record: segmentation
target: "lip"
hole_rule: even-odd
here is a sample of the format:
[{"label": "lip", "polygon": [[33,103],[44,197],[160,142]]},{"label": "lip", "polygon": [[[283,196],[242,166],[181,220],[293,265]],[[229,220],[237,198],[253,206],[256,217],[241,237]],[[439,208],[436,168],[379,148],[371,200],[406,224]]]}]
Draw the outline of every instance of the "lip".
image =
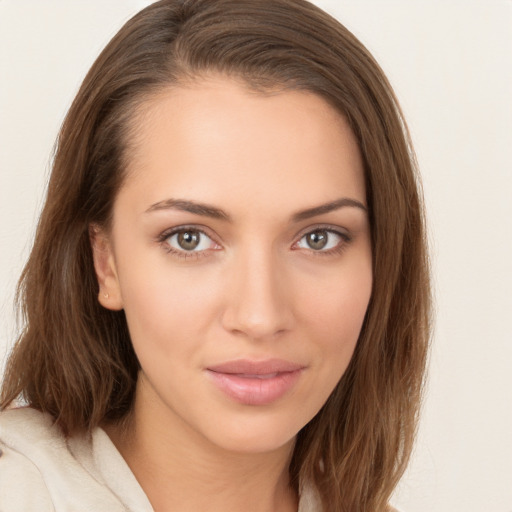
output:
[{"label": "lip", "polygon": [[207,373],[219,390],[235,401],[247,405],[268,405],[280,399],[294,387],[305,367],[296,363],[279,359],[269,359],[264,361],[236,360],[223,363],[206,368]]}]

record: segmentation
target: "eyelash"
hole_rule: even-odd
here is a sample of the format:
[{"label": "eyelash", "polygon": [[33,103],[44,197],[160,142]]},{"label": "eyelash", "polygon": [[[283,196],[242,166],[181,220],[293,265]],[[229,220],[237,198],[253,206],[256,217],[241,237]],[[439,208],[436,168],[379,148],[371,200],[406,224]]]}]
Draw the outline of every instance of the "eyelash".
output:
[{"label": "eyelash", "polygon": [[[333,248],[326,250],[305,249],[310,257],[326,257],[338,255],[345,251],[347,247],[352,241],[352,236],[336,227],[328,225],[319,225],[312,228],[308,228],[307,231],[301,233],[297,240],[292,247],[296,245],[306,236],[316,232],[323,231],[338,236],[340,239],[339,243]],[[296,248],[295,250],[301,250],[301,248]]]},{"label": "eyelash", "polygon": [[185,259],[198,259],[209,255],[209,250],[194,251],[178,250],[169,245],[168,240],[174,235],[188,231],[192,232],[196,232],[207,237],[216,244],[219,245],[211,236],[206,233],[206,231],[196,226],[186,226],[186,225],[170,229],[165,231],[158,236],[157,240],[166,252],[167,252],[178,258]]},{"label": "eyelash", "polygon": [[[163,248],[167,252],[178,258],[185,259],[198,259],[208,256],[210,252],[208,249],[197,251],[178,250],[169,245],[168,240],[174,235],[188,231],[192,232],[196,232],[209,238],[215,244],[220,245],[204,230],[196,226],[180,226],[163,232],[157,237],[157,241]],[[307,253],[314,257],[318,256],[325,257],[341,254],[352,241],[352,237],[346,233],[332,226],[319,225],[302,233],[297,240],[292,246],[292,250],[301,250],[301,248],[294,248],[304,237],[316,232],[323,231],[337,236],[342,240],[334,247],[327,250],[323,250],[305,249]]]}]

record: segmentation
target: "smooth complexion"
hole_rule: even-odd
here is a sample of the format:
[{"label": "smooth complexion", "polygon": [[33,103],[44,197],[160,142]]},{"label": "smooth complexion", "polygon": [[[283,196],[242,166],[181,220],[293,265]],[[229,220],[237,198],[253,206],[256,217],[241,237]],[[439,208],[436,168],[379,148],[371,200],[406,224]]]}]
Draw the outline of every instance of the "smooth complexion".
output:
[{"label": "smooth complexion", "polygon": [[177,88],[171,88],[147,100],[133,121],[134,136],[126,178],[115,201],[112,227],[108,233],[93,228],[93,246],[100,289],[99,300],[105,308],[125,310],[133,345],[141,365],[134,410],[128,433],[113,425],[105,427],[142,486],[156,510],[242,510],[247,511],[296,510],[296,496],[290,491],[287,470],[296,434],[322,407],[345,371],[353,353],[370,298],[372,286],[372,259],[362,160],[354,137],[343,117],[319,97],[309,92],[289,91],[261,94],[232,79],[215,76]]}]

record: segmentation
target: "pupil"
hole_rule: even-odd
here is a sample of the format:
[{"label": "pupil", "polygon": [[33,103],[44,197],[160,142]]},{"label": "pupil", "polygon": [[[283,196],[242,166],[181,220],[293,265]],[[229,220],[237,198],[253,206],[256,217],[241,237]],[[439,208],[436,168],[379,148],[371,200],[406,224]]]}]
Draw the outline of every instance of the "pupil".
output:
[{"label": "pupil", "polygon": [[319,231],[316,231],[308,235],[307,242],[309,246],[313,249],[318,250],[324,248],[327,243],[327,232],[323,230]]},{"label": "pupil", "polygon": [[178,234],[178,242],[181,248],[185,250],[192,250],[196,248],[199,244],[199,239],[200,237],[198,232],[189,231],[185,231]]}]

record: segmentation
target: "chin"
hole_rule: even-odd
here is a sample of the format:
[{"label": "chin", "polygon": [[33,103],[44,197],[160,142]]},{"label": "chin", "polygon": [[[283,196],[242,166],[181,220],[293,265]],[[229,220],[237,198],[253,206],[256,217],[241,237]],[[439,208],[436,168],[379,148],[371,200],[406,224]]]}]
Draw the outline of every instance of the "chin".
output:
[{"label": "chin", "polygon": [[203,432],[204,436],[211,442],[220,448],[233,453],[250,454],[267,453],[286,448],[292,450],[298,432],[307,422],[297,422],[298,418],[291,416],[294,421],[290,423],[290,416],[286,417],[274,414],[269,417],[264,413],[257,414],[257,418],[251,410],[250,414],[240,417],[217,422],[211,426],[215,428]]}]

